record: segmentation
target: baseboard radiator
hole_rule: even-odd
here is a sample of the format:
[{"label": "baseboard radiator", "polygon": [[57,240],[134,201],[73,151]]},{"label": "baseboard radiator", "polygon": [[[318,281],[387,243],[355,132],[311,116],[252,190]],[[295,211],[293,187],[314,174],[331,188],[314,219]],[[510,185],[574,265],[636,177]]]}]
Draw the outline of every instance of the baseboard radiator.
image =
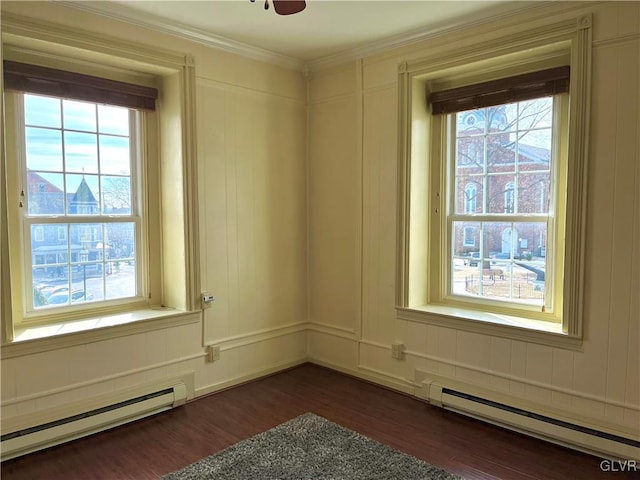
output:
[{"label": "baseboard radiator", "polygon": [[491,395],[478,394],[478,389],[466,389],[459,384],[447,386],[446,382],[427,380],[423,381],[418,395],[428,400],[430,404],[548,441],[591,454],[616,460],[640,460],[640,439],[637,434],[622,435],[618,432],[574,420],[557,414],[536,412],[523,402],[505,397],[498,401]]},{"label": "baseboard radiator", "polygon": [[133,389],[79,403],[75,407],[67,406],[38,414],[37,424],[24,419],[12,419],[8,422],[3,422],[0,448],[2,461],[95,433],[170,409],[185,403],[187,396],[187,387],[184,382],[164,382],[141,388]]}]

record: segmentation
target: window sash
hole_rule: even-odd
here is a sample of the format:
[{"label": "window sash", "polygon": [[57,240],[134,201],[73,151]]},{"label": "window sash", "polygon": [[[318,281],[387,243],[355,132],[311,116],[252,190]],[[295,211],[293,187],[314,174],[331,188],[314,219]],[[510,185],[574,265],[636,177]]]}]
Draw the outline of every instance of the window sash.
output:
[{"label": "window sash", "polygon": [[[112,303],[123,303],[133,300],[140,300],[142,295],[142,270],[141,265],[142,219],[138,216],[101,217],[99,219],[93,216],[84,216],[82,217],[24,217],[23,225],[24,250],[23,254],[24,276],[24,292],[25,319],[32,318],[38,318],[51,313],[51,309],[36,309],[33,303],[33,269],[42,266],[33,262],[31,231],[31,225],[65,225],[98,224],[101,229],[102,224],[116,224],[133,223],[135,234],[135,249],[134,256],[136,265],[135,280],[136,287],[134,292],[131,296],[100,300],[86,304],[82,303],[69,305],[65,303],[55,309],[67,308],[75,311],[94,307],[99,304]],[[65,263],[71,267],[80,263],[71,261],[70,250],[67,250]],[[90,263],[112,263],[116,261],[126,261],[126,258],[119,258],[108,261],[102,257],[102,260]],[[66,249],[70,248],[69,242]]]}]

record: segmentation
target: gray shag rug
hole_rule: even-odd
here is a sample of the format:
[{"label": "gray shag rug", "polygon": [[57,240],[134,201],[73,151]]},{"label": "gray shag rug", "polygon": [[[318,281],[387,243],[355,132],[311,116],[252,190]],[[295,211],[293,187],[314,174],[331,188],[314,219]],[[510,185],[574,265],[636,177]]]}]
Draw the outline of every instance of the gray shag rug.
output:
[{"label": "gray shag rug", "polygon": [[357,480],[419,480],[453,480],[461,478],[334,423],[312,413],[306,413],[265,432],[231,446],[224,450],[175,472],[163,476],[161,480],[200,480],[204,479],[231,480],[253,479],[258,480],[323,480],[334,479]]}]

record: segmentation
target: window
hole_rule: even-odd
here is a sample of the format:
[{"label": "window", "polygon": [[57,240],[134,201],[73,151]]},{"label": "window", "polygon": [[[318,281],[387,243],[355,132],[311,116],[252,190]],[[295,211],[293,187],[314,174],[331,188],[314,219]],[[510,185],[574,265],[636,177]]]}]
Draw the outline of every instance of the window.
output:
[{"label": "window", "polygon": [[[152,101],[157,94],[154,89],[32,65],[5,61],[4,68],[10,117],[16,119],[15,140],[18,164],[11,172],[21,186],[20,203],[9,220],[18,224],[25,234],[22,247],[14,250],[26,267],[22,272],[23,309],[25,316],[43,319],[53,309],[91,307],[101,303],[140,301],[146,296],[142,255],[146,239],[143,226],[145,209],[140,193],[144,132],[142,128],[144,114],[138,107],[142,101],[144,108],[153,108]],[[139,93],[128,99],[127,90],[134,90]],[[111,100],[119,105],[104,103]]]},{"label": "window", "polygon": [[[399,232],[398,253],[397,310],[399,318],[560,346],[575,346],[581,343],[582,279],[589,85],[590,16],[552,25],[527,33],[521,43],[516,37],[496,38],[477,48],[467,47],[399,66],[400,122]],[[496,47],[507,53],[496,56]]]},{"label": "window", "polygon": [[[452,244],[451,256],[443,267],[450,282],[444,296],[461,296],[468,300],[489,300],[509,303],[512,308],[520,304],[534,305],[544,310],[551,309],[553,304],[553,290],[546,287],[546,271],[552,270],[551,257],[540,257],[540,251],[554,250],[556,242],[551,234],[556,217],[563,219],[563,214],[553,207],[562,203],[554,201],[540,206],[539,197],[540,188],[546,192],[545,197],[550,199],[554,196],[549,193],[557,175],[559,147],[553,143],[562,136],[561,109],[569,105],[557,95],[448,114],[446,119],[448,140],[454,153],[446,159],[449,182],[446,187],[450,204],[444,208],[445,244]],[[466,264],[461,262],[459,253],[467,246],[473,246],[472,228],[466,225],[475,220],[479,232],[480,262]],[[467,151],[469,142],[476,143],[478,151],[486,152],[477,163],[469,164],[460,161],[459,151]],[[542,238],[546,243],[532,251],[527,247]],[[477,190],[484,192],[480,205],[476,208]],[[475,120],[470,129],[468,119],[471,115]],[[458,185],[466,185],[463,192],[459,190]],[[462,200],[465,208],[459,208]]]},{"label": "window", "polygon": [[[0,279],[6,293],[0,311],[3,358],[126,335],[134,331],[146,331],[199,321],[200,316],[196,206],[197,188],[195,153],[195,69],[193,56],[71,28],[60,29],[43,21],[36,26],[29,21],[17,17],[3,19],[3,34],[11,35],[11,41],[3,44],[5,120],[2,124],[5,149],[0,159],[3,222],[0,231],[0,242],[9,248],[2,248]],[[26,168],[24,96],[45,97],[57,101],[61,112],[60,128],[29,125],[58,134],[64,147],[66,138],[88,139],[90,134],[98,137],[92,169],[76,162],[87,157],[85,145],[77,141],[67,165],[62,151],[61,167],[45,173],[62,176],[64,189]],[[135,298],[115,292],[112,299],[104,287],[104,299],[81,293],[57,296],[61,305],[44,307],[38,304],[48,292],[38,285],[44,295],[33,296],[33,271],[36,266],[49,269],[48,285],[59,282],[57,293],[63,293],[67,279],[83,275],[80,292],[84,292],[84,275],[107,283],[118,277],[126,277],[127,270],[136,269]],[[114,154],[127,138],[112,131],[99,131],[99,110],[106,106],[128,110],[131,173],[104,171],[97,156]],[[96,130],[64,125],[64,102],[93,105],[96,110]],[[31,253],[35,242],[28,226],[42,226],[44,242],[70,245],[66,252],[57,248]],[[29,209],[39,205],[51,206],[52,198],[58,198],[60,215],[32,214]],[[73,203],[70,194],[76,194],[83,175],[88,188],[83,187]],[[75,186],[64,184],[66,176],[81,178]],[[128,177],[131,199],[130,212],[123,198],[130,200],[125,185]],[[119,251],[109,249],[117,236]],[[109,160],[108,169],[117,165]],[[77,243],[81,237],[88,245]]]},{"label": "window", "polygon": [[[24,210],[20,216],[24,232],[30,232],[20,253],[29,267],[23,273],[24,291],[33,293],[25,297],[25,313],[81,302],[141,298],[143,294],[139,261],[142,238],[142,205],[138,202],[136,172],[140,164],[138,140],[141,136],[139,112],[126,106],[136,106],[157,95],[152,90],[120,83],[27,64],[5,62],[4,69],[9,89],[27,93],[14,93],[14,117],[19,119],[19,157],[21,178],[27,180],[21,191],[26,193],[21,206]],[[76,294],[51,298],[51,292],[63,286]],[[113,98],[120,106],[103,104]],[[132,88],[141,94],[131,97]],[[151,102],[143,105],[150,109]],[[120,263],[126,266],[121,272]]]},{"label": "window", "polygon": [[[24,251],[32,267],[25,272],[26,291],[33,291],[33,297],[27,301],[26,312],[80,302],[91,302],[138,297],[142,294],[139,265],[142,215],[135,178],[140,159],[136,158],[139,120],[137,111],[126,108],[31,94],[17,94],[16,108],[24,123],[24,156],[21,160],[24,179],[40,179],[37,185],[26,185],[22,219],[24,230],[34,232],[26,240]],[[51,302],[49,292],[62,284],[71,292],[84,292],[85,295],[58,297]]]}]

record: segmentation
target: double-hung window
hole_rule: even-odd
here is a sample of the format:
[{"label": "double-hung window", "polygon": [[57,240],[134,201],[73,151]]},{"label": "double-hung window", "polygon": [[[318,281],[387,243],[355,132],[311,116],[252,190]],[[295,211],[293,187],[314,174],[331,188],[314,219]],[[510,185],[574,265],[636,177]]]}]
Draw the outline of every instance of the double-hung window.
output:
[{"label": "double-hung window", "polygon": [[586,16],[535,30],[525,42],[512,37],[496,39],[478,47],[469,47],[399,65],[399,106],[400,136],[397,310],[400,319],[563,346],[579,344],[581,338],[585,212],[586,164],[589,119],[590,17]]},{"label": "double-hung window", "polygon": [[142,109],[152,109],[157,92],[153,89],[59,70],[5,61],[5,76],[8,104],[15,123],[16,162],[12,166],[12,176],[19,180],[19,193],[10,224],[19,232],[11,237],[22,241],[13,250],[21,259],[21,286],[24,319],[48,320],[55,314],[143,301],[145,294],[145,242],[143,184],[144,121]]},{"label": "double-hung window", "polygon": [[[440,248],[446,285],[441,298],[469,302],[473,307],[498,302],[512,310],[527,306],[529,310],[550,311],[554,306],[553,281],[556,261],[562,262],[562,248],[557,239],[558,226],[564,223],[564,203],[557,189],[560,172],[566,168],[566,153],[560,149],[561,139],[568,129],[563,123],[568,105],[569,68],[560,67],[530,74],[434,93],[430,98],[434,110],[441,112],[447,142],[445,168],[441,169],[445,193],[442,220],[442,244]],[[503,102],[500,93],[505,92],[516,101]],[[466,109],[468,104],[487,104],[479,108]],[[470,232],[477,232],[478,243],[472,242]],[[472,159],[468,158],[468,151],[481,152]]]}]

